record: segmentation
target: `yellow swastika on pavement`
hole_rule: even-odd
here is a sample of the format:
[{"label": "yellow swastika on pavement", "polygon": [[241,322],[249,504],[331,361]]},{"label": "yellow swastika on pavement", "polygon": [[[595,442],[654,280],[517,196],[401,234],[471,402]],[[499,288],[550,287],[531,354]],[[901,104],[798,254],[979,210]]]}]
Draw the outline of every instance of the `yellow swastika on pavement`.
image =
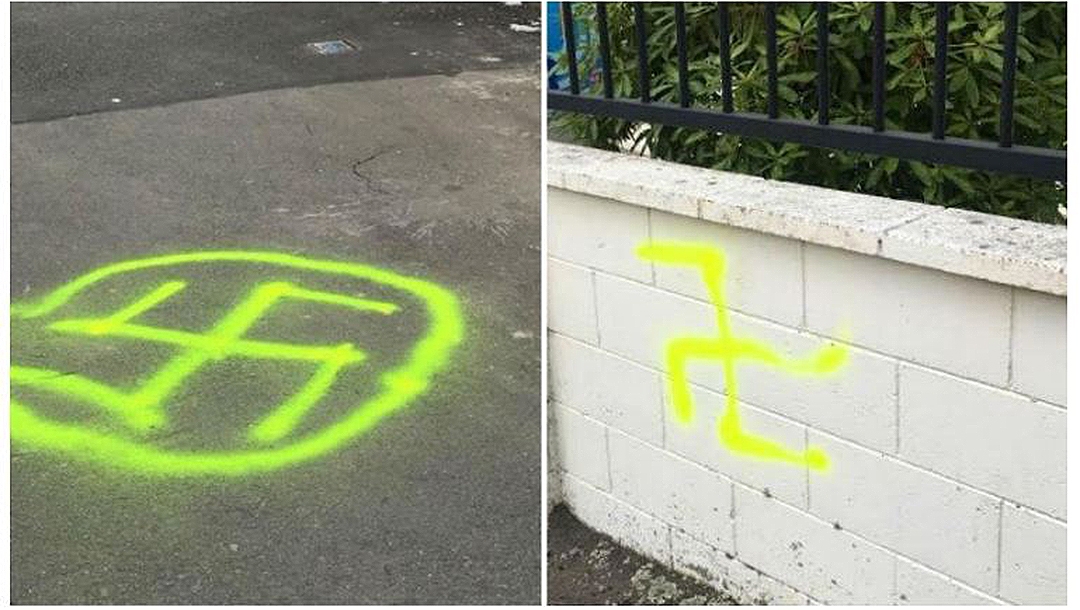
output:
[{"label": "yellow swastika on pavement", "polygon": [[[323,429],[294,440],[289,437],[336,382],[342,371],[364,362],[368,355],[352,344],[312,345],[247,339],[244,334],[282,300],[296,300],[331,305],[360,314],[391,316],[401,308],[395,303],[306,288],[294,282],[276,280],[258,283],[208,330],[200,333],[138,323],[135,319],[187,288],[186,281],[167,280],[108,316],[61,318],[44,326],[50,331],[91,341],[106,337],[176,346],[177,353],[133,389],[123,390],[90,378],[39,367],[11,364],[11,385],[42,390],[75,402],[92,405],[119,421],[131,434],[122,436],[72,422],[51,420],[17,399],[11,401],[12,440],[33,446],[63,451],[129,469],[161,474],[233,474],[272,469],[323,455],[362,432],[427,390],[430,376],[447,363],[449,352],[462,339],[463,327],[455,296],[433,283],[358,264],[317,260],[270,252],[224,251],[177,254],[112,264],[84,275],[32,303],[14,305],[12,317],[30,320],[47,317],[88,287],[117,274],[156,267],[165,269],[179,265],[236,262],[277,265],[298,270],[343,275],[403,290],[425,303],[430,325],[403,365],[380,376],[381,392]],[[157,447],[142,438],[146,433],[169,425],[168,399],[197,372],[216,361],[233,357],[311,362],[316,372],[286,400],[270,409],[248,428],[245,448],[224,452],[172,451]]]}]

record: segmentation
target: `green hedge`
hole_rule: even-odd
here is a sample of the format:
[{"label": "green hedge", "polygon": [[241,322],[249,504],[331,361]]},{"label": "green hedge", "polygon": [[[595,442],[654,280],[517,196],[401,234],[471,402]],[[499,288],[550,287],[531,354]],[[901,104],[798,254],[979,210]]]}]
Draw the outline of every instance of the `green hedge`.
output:
[{"label": "green hedge", "polygon": [[[621,120],[555,112],[552,126],[580,142],[609,150],[631,141],[637,146],[647,145],[653,156],[677,162],[847,190],[1054,223],[1065,222],[1058,206],[1065,206],[1065,187],[1061,183],[828,149],[656,125],[631,124]],[[953,3],[949,24],[947,136],[996,140],[1001,89],[1003,3]],[[1014,143],[1063,149],[1066,141],[1066,11],[1064,3],[1024,3],[1020,11],[1014,129]],[[927,133],[931,130],[934,47],[934,6],[927,3],[890,3],[886,5],[887,35],[886,128]],[[829,3],[830,122],[840,124],[872,125],[872,69],[873,3]],[[807,119],[816,118],[816,15],[810,3],[784,3],[777,7],[780,116]],[[767,85],[763,7],[759,4],[730,4],[735,111],[766,112]],[[690,88],[693,107],[721,108],[716,4],[686,4]],[[645,5],[648,28],[652,95],[656,100],[678,101],[674,14],[670,3]],[[615,96],[638,97],[636,42],[631,4],[608,4]],[[574,3],[580,38],[579,52],[583,89],[600,94],[598,40],[594,32],[581,32],[595,22],[594,3]],[[557,69],[566,71],[565,53]]]}]

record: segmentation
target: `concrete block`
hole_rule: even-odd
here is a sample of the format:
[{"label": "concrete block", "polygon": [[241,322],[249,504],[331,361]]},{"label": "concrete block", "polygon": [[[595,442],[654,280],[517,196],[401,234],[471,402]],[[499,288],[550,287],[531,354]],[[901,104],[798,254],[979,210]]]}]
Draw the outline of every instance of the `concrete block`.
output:
[{"label": "concrete block", "polygon": [[549,339],[550,386],[552,398],[598,421],[656,445],[662,445],[663,433],[660,374],[612,354],[556,334],[550,334]]},{"label": "concrete block", "polygon": [[832,337],[839,329],[848,329],[854,343],[898,357],[1004,387],[1008,376],[1010,288],[1001,285],[839,250],[808,245],[805,250],[807,327]]},{"label": "concrete block", "polygon": [[676,528],[672,528],[672,553],[674,569],[698,579],[727,594],[745,605],[805,605],[808,601],[807,596],[795,590],[776,579],[749,567],[736,559],[733,555],[698,540]]},{"label": "concrete block", "polygon": [[1067,530],[1065,524],[1017,507],[1005,502],[1002,523],[1001,564],[1001,581],[1000,596],[1012,602],[1028,605],[1062,605],[1066,604],[1067,582]]},{"label": "concrete block", "polygon": [[625,503],[602,491],[592,487],[572,475],[566,474],[562,484],[566,504],[577,518],[591,528],[609,535],[618,542],[665,565],[671,565],[670,526],[632,506]]},{"label": "concrete block", "polygon": [[905,364],[900,369],[900,455],[907,460],[995,494],[1063,519],[1066,512],[1066,410],[1007,392]]},{"label": "concrete block", "polygon": [[560,468],[598,489],[607,490],[611,488],[608,467],[606,429],[602,424],[558,403],[552,403],[556,431],[555,438]]},{"label": "concrete block", "polygon": [[[707,244],[716,247],[724,253],[727,263],[727,272],[723,286],[729,306],[746,313],[759,316],[795,327],[801,326],[803,309],[801,245],[798,241],[665,213],[656,212],[651,215],[651,239]],[[656,286],[708,302],[709,298],[700,271],[694,268],[657,264],[655,268]]]},{"label": "concrete block", "polygon": [[888,604],[891,598],[894,580],[895,556],[868,544],[847,532],[835,529],[830,525],[758,492],[736,484],[735,495],[737,554],[739,559],[754,568],[783,579],[789,585],[816,600],[829,604]]},{"label": "concrete block", "polygon": [[548,327],[564,335],[595,345],[599,342],[596,320],[595,299],[592,270],[553,259],[548,259],[548,270],[547,296],[548,304]]},{"label": "concrete block", "polygon": [[553,408],[549,408],[546,413],[547,443],[545,448],[547,459],[547,476],[544,489],[546,496],[546,503],[548,512],[563,501],[561,480],[562,476],[562,469],[559,458],[557,428]]},{"label": "concrete block", "polygon": [[809,443],[820,447],[829,455],[831,468],[825,472],[811,471],[809,476],[810,512],[820,518],[980,589],[993,590],[996,582],[999,509],[1000,500],[872,451],[819,434],[810,430]]},{"label": "concrete block", "polygon": [[897,557],[897,580],[894,604],[927,606],[932,605],[1006,605],[1002,601],[993,597],[901,557]]},{"label": "concrete block", "polygon": [[636,247],[648,238],[648,211],[643,208],[564,190],[548,188],[548,253],[555,258],[645,282],[652,282],[651,264],[638,259],[635,254]]},{"label": "concrete block", "polygon": [[612,430],[609,434],[610,466],[614,496],[721,549],[733,550],[731,511],[731,481],[679,457]]},{"label": "concrete block", "polygon": [[1067,345],[1066,298],[1016,288],[1014,298],[1012,353],[1012,388],[1019,392],[1062,406],[1066,406],[1066,390],[1067,382],[1066,359]]},{"label": "concrete block", "polygon": [[[766,491],[788,503],[805,509],[807,505],[806,469],[785,463],[771,462],[733,453],[720,442],[717,430],[719,418],[726,408],[724,395],[695,386],[692,391],[695,401],[696,412],[694,420],[687,425],[677,421],[670,406],[665,404],[665,448],[696,463],[756,489]],[[739,408],[742,426],[748,432],[768,437],[798,451],[805,450],[805,427],[749,405],[741,404]]]},{"label": "concrete block", "polygon": [[[743,360],[738,369],[738,396],[748,402],[869,447],[889,452],[895,450],[896,388],[896,361],[865,350],[849,347],[845,364],[831,373],[813,376],[795,375]],[[826,339],[780,326],[733,314],[731,323],[734,334],[755,338],[788,357],[800,358],[809,356],[829,343]],[[715,366],[706,379],[699,375],[695,380],[719,383]]]},{"label": "concrete block", "polygon": [[650,367],[663,370],[665,349],[668,341],[675,336],[693,334],[716,335],[715,311],[709,304],[599,272],[596,276],[597,302],[597,313],[601,344],[603,348]]}]

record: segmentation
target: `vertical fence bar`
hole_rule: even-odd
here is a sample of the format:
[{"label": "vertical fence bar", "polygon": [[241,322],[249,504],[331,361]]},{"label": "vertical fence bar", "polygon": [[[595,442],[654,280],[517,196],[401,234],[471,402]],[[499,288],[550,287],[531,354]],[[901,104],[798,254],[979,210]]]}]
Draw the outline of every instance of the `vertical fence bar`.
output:
[{"label": "vertical fence bar", "polygon": [[596,8],[597,24],[598,28],[600,52],[601,52],[603,93],[605,98],[612,98],[614,95],[612,77],[612,69],[606,4],[602,2],[596,2]]},{"label": "vertical fence bar", "polygon": [[637,47],[639,74],[639,84],[641,101],[648,104],[651,100],[650,83],[650,77],[647,50],[647,37],[644,7],[641,3],[636,3],[634,6],[635,28],[637,37]]},{"label": "vertical fence bar", "polygon": [[817,2],[816,6],[817,28],[817,74],[818,114],[818,124],[825,125],[829,124],[829,84],[828,61],[828,2]]},{"label": "vertical fence bar", "polygon": [[778,118],[777,101],[778,96],[777,67],[777,37],[775,4],[770,2],[765,5],[765,17],[767,61],[768,94],[767,101],[768,106],[767,111],[769,118]]},{"label": "vertical fence bar", "polygon": [[684,3],[678,2],[674,4],[675,12],[676,33],[677,45],[679,98],[680,107],[687,108],[690,104],[690,97],[687,52],[687,31]]},{"label": "vertical fence bar", "polygon": [[1008,2],[1005,9],[1004,54],[999,130],[999,144],[1003,147],[1011,147],[1013,140],[1013,112],[1014,90],[1017,56],[1017,43],[1019,4],[1015,2]]},{"label": "vertical fence bar", "polygon": [[730,17],[727,5],[721,2],[718,6],[718,12],[721,70],[721,82],[723,111],[729,113],[733,111],[732,90],[732,77],[730,43]]},{"label": "vertical fence bar", "polygon": [[883,131],[885,127],[884,120],[885,86],[885,57],[886,53],[885,34],[885,6],[883,2],[876,2],[874,6],[874,40],[873,63],[873,92],[874,122],[873,127],[875,131]]},{"label": "vertical fence bar", "polygon": [[570,84],[570,92],[576,95],[580,93],[578,69],[576,54],[576,43],[574,29],[572,5],[570,2],[561,2],[560,6],[562,15],[564,35],[564,48],[567,55]]},{"label": "vertical fence bar", "polygon": [[933,110],[933,138],[943,140],[945,132],[945,114],[947,90],[946,85],[946,65],[948,49],[947,32],[948,25],[949,7],[948,3],[939,2],[935,4],[936,14],[935,37],[934,85]]}]

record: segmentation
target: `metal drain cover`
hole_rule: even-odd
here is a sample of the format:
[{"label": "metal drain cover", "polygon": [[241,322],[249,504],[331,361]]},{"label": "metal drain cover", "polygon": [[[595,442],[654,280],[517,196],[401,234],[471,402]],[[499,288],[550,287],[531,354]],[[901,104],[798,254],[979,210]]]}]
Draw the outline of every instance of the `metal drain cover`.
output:
[{"label": "metal drain cover", "polygon": [[316,54],[326,56],[347,54],[356,50],[356,46],[346,40],[341,39],[307,43],[304,48]]}]

